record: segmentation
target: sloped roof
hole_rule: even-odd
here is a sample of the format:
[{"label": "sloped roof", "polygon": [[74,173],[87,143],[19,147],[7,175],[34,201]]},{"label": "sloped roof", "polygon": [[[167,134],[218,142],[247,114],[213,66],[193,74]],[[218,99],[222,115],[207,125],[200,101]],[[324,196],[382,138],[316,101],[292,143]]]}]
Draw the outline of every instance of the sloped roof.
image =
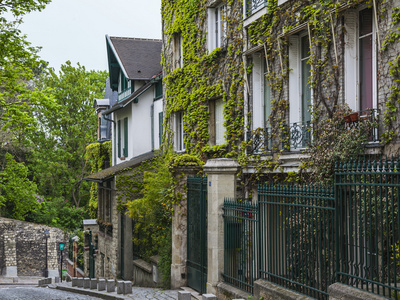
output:
[{"label": "sloped roof", "polygon": [[114,55],[118,56],[119,61],[126,72],[128,79],[151,79],[153,75],[159,73],[162,69],[160,64],[161,60],[161,55],[162,41],[157,39],[145,39],[121,37],[109,37],[110,42],[112,43]]},{"label": "sloped roof", "polygon": [[105,181],[110,178],[130,168],[133,168],[137,166],[144,161],[149,160],[155,157],[155,153],[153,152],[148,152],[143,154],[142,154],[133,158],[130,160],[116,165],[93,174],[83,179],[83,180],[99,182]]}]

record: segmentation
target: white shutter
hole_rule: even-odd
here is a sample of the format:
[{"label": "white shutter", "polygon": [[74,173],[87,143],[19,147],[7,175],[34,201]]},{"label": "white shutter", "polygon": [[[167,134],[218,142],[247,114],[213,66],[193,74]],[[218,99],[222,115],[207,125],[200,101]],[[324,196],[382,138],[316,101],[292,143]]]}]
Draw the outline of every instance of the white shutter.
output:
[{"label": "white shutter", "polygon": [[344,77],[345,75],[344,83],[345,81],[344,87],[345,103],[347,103],[352,110],[357,111],[359,106],[358,93],[358,80],[359,82],[357,68],[358,68],[357,45],[357,10],[347,10],[345,13],[345,42],[344,65]]},{"label": "white shutter", "polygon": [[264,109],[263,96],[262,76],[263,76],[262,60],[259,54],[255,54],[253,57],[253,70],[252,74],[253,88],[253,108],[252,106],[253,114],[253,121],[252,128],[255,129],[259,127],[264,127],[263,122],[263,113]]},{"label": "white shutter", "polygon": [[301,121],[300,88],[300,63],[299,40],[299,36],[293,35],[289,37],[289,90],[289,122],[292,123],[299,122]]},{"label": "white shutter", "polygon": [[223,114],[223,99],[219,99],[215,101],[215,123],[216,141],[216,145],[220,145],[225,143],[225,139],[224,136],[225,130],[223,125],[224,121]]}]

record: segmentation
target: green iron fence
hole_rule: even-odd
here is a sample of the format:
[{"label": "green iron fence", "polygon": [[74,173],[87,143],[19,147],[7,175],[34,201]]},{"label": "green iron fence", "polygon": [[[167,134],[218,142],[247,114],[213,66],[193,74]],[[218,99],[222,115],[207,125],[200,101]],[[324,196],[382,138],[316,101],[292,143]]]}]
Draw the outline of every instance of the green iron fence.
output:
[{"label": "green iron fence", "polygon": [[223,208],[224,212],[224,230],[225,234],[224,241],[224,271],[223,275],[225,282],[229,283],[239,288],[248,292],[253,293],[253,282],[258,276],[258,269],[257,262],[258,256],[257,237],[258,231],[257,231],[259,219],[258,216],[258,205],[244,199],[225,199]]},{"label": "green iron fence", "polygon": [[336,247],[337,257],[338,281],[377,294],[396,299],[400,299],[400,268],[399,249],[400,233],[399,229],[400,223],[399,207],[400,203],[400,160],[392,160],[346,161],[335,165],[335,187],[338,209],[337,222],[337,242]]},{"label": "green iron fence", "polygon": [[327,289],[329,285],[335,282],[335,271],[334,267],[335,251],[335,236],[334,231],[335,205],[333,188],[325,186],[294,185],[260,185],[258,191],[258,201],[260,212],[260,258],[259,265],[261,278],[280,285],[292,290],[320,299],[327,299]]},{"label": "green iron fence", "polygon": [[224,205],[225,239],[225,262],[224,277],[225,281],[241,289],[252,292],[254,279],[261,278],[318,299],[328,299],[327,287],[335,282],[341,282],[348,285],[393,299],[400,299],[400,159],[373,160],[364,157],[364,159],[338,162],[335,167],[335,185],[329,186],[286,184],[271,185],[260,184],[258,190],[258,204],[253,204],[243,200],[225,200]]}]

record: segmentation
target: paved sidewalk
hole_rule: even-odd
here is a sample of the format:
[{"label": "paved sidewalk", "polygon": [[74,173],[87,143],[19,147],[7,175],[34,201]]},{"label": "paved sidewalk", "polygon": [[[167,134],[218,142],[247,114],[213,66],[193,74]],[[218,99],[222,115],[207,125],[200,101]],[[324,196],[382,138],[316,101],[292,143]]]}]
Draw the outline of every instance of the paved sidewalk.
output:
[{"label": "paved sidewalk", "polygon": [[45,277],[31,276],[26,276],[12,277],[8,277],[0,276],[0,285],[38,285],[38,281],[39,279],[43,279]]},{"label": "paved sidewalk", "polygon": [[87,295],[104,299],[117,300],[124,300],[128,299],[143,300],[149,299],[162,300],[173,300],[178,299],[178,290],[163,290],[155,288],[132,287],[133,293],[129,295],[122,295],[115,292],[109,292],[86,289],[76,287],[72,287],[71,283],[66,283],[61,283],[49,285],[50,288],[55,288],[66,291]]}]

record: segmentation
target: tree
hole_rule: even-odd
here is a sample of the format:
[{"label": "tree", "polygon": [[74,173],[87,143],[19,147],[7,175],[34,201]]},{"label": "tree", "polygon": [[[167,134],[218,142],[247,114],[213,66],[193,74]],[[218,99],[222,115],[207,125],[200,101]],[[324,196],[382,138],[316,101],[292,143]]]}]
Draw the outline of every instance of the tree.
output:
[{"label": "tree", "polygon": [[50,0],[40,0],[36,1],[30,0],[22,1],[0,0],[0,108],[0,146],[0,157],[4,157],[5,153],[11,152],[16,159],[20,161],[24,160],[24,155],[26,150],[21,142],[26,131],[36,130],[35,123],[33,115],[30,108],[39,102],[43,105],[51,105],[52,99],[47,97],[40,91],[32,87],[32,79],[46,67],[47,63],[41,60],[38,55],[39,48],[32,47],[17,27],[22,21],[22,16],[31,11],[43,9]]},{"label": "tree", "polygon": [[0,199],[1,215],[7,217],[22,220],[24,220],[28,213],[33,212],[40,206],[35,196],[37,189],[36,184],[28,179],[28,168],[22,163],[17,163],[12,156],[13,155],[7,153],[5,157],[6,158],[5,169],[0,171]]},{"label": "tree", "polygon": [[30,153],[29,160],[35,181],[37,182],[40,194],[52,197],[63,197],[69,200],[78,208],[81,204],[81,199],[85,199],[83,206],[89,198],[89,191],[90,185],[82,179],[88,174],[85,157],[86,146],[96,140],[97,124],[97,118],[93,105],[94,99],[103,97],[107,75],[106,71],[86,71],[84,67],[79,64],[74,68],[68,60],[61,68],[58,76],[52,68],[40,77],[37,86],[43,93],[48,94],[49,98],[54,98],[56,102],[55,106],[39,105],[34,106],[34,115],[40,129],[30,135],[29,143]]}]

